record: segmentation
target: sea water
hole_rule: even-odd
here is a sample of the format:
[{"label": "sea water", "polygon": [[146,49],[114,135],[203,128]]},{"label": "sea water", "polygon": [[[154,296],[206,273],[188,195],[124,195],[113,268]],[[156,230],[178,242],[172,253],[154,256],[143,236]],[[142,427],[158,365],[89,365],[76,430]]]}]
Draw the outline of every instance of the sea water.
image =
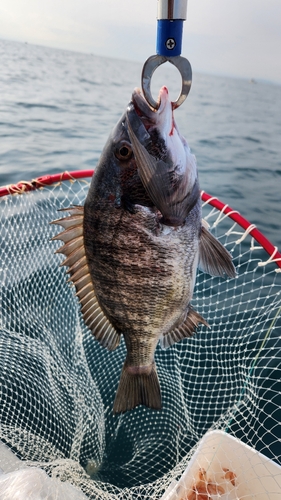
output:
[{"label": "sea water", "polygon": [[[85,54],[1,40],[0,45],[1,70],[0,75],[0,185],[5,185],[47,174],[53,174],[67,170],[94,169],[110,131],[120,117],[130,99],[132,90],[141,84],[141,63],[99,57],[91,54]],[[246,80],[199,74],[195,73],[190,93],[186,101],[175,113],[175,118],[182,134],[187,140],[192,151],[196,155],[201,188],[207,192],[227,203],[260,229],[276,245],[281,246],[280,198],[281,178],[281,86]],[[156,98],[160,86],[165,85],[172,91],[172,98],[176,99],[180,86],[180,76],[171,64],[166,63],[152,78],[152,89]]]}]

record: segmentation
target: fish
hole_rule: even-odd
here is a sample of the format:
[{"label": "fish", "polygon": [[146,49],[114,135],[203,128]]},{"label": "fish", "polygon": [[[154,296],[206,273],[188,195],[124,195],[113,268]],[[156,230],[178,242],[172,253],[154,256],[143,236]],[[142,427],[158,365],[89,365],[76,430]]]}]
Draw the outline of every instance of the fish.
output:
[{"label": "fish", "polygon": [[113,414],[123,413],[141,405],[157,410],[162,408],[161,390],[154,357],[158,341],[164,350],[177,342],[192,336],[199,324],[209,327],[208,322],[192,307],[191,303],[198,267],[211,275],[234,278],[236,274],[231,255],[211,233],[203,220],[196,158],[191,152],[187,142],[181,135],[175,122],[173,108],[167,87],[161,87],[159,94],[157,111],[149,106],[139,89],[134,90],[128,106],[107,140],[91,182],[84,206],[74,206],[64,209],[69,215],[51,222],[62,226],[63,231],[52,239],[61,240],[64,245],[55,251],[66,256],[61,266],[68,266],[69,280],[75,287],[84,321],[97,341],[111,352],[118,347],[123,335],[127,353],[122,369],[113,407]]}]

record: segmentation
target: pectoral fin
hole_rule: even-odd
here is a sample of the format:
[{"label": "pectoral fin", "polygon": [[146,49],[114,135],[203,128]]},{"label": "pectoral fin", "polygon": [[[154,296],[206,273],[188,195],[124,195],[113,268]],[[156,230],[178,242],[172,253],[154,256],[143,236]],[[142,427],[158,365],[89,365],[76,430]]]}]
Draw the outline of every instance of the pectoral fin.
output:
[{"label": "pectoral fin", "polygon": [[76,289],[76,295],[78,296],[81,306],[81,310],[85,323],[102,346],[110,350],[116,349],[120,342],[120,335],[114,328],[106,317],[101,308],[96,297],[86,257],[84,245],[83,228],[84,210],[81,206],[67,209],[71,215],[67,217],[53,221],[51,224],[56,224],[62,226],[65,230],[51,239],[64,241],[64,245],[57,250],[56,253],[62,253],[67,257],[60,265],[69,267],[68,272],[70,275],[68,282],[72,282]]},{"label": "pectoral fin", "polygon": [[207,273],[213,276],[217,276],[224,277],[225,274],[231,278],[236,278],[236,273],[235,268],[233,264],[231,255],[221,243],[209,232],[207,228],[203,224],[201,235],[199,247],[199,262],[198,266],[202,271]]},{"label": "pectoral fin", "polygon": [[128,131],[132,146],[138,169],[138,173],[142,183],[148,195],[154,204],[162,214],[163,218],[162,222],[168,225],[177,226],[182,224],[187,216],[198,200],[200,194],[197,180],[194,185],[190,186],[188,180],[188,173],[187,171],[180,175],[177,172],[177,166],[173,164],[171,160],[167,159],[167,161],[159,160],[152,156],[141,143],[134,132],[130,120],[131,112],[130,116],[127,114]]}]

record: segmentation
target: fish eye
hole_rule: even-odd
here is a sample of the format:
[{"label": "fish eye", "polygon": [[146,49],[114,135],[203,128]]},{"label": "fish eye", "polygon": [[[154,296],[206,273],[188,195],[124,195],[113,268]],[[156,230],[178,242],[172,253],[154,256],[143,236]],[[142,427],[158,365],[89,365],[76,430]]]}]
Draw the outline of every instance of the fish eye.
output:
[{"label": "fish eye", "polygon": [[131,158],[132,154],[132,149],[130,144],[126,141],[122,141],[122,142],[118,144],[115,151],[115,155],[118,159],[123,160],[127,160]]}]

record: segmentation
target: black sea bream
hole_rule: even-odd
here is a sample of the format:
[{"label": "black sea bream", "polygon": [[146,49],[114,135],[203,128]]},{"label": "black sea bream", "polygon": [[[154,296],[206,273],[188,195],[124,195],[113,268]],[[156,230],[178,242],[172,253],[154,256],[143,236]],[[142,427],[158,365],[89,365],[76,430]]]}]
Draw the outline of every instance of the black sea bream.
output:
[{"label": "black sea bream", "polygon": [[116,349],[123,334],[127,350],[113,409],[115,413],[124,412],[142,404],[155,409],[161,409],[161,393],[154,358],[154,354],[158,341],[164,349],[185,338],[192,336],[198,323],[208,326],[207,321],[191,307],[191,302],[198,265],[209,274],[235,277],[235,270],[229,253],[207,230],[201,220],[201,204],[196,162],[185,139],[181,136],[175,123],[167,88],[162,86],[159,97],[160,105],[157,111],[151,110],[139,90],[135,90],[127,109],[108,139],[94,174],[84,207],[73,207],[68,209],[70,216],[53,222],[62,226],[65,230],[54,238],[64,241],[64,246],[57,251],[66,254],[66,259],[62,265],[69,266],[69,272],[80,301],[85,322],[101,345],[110,350]]}]

